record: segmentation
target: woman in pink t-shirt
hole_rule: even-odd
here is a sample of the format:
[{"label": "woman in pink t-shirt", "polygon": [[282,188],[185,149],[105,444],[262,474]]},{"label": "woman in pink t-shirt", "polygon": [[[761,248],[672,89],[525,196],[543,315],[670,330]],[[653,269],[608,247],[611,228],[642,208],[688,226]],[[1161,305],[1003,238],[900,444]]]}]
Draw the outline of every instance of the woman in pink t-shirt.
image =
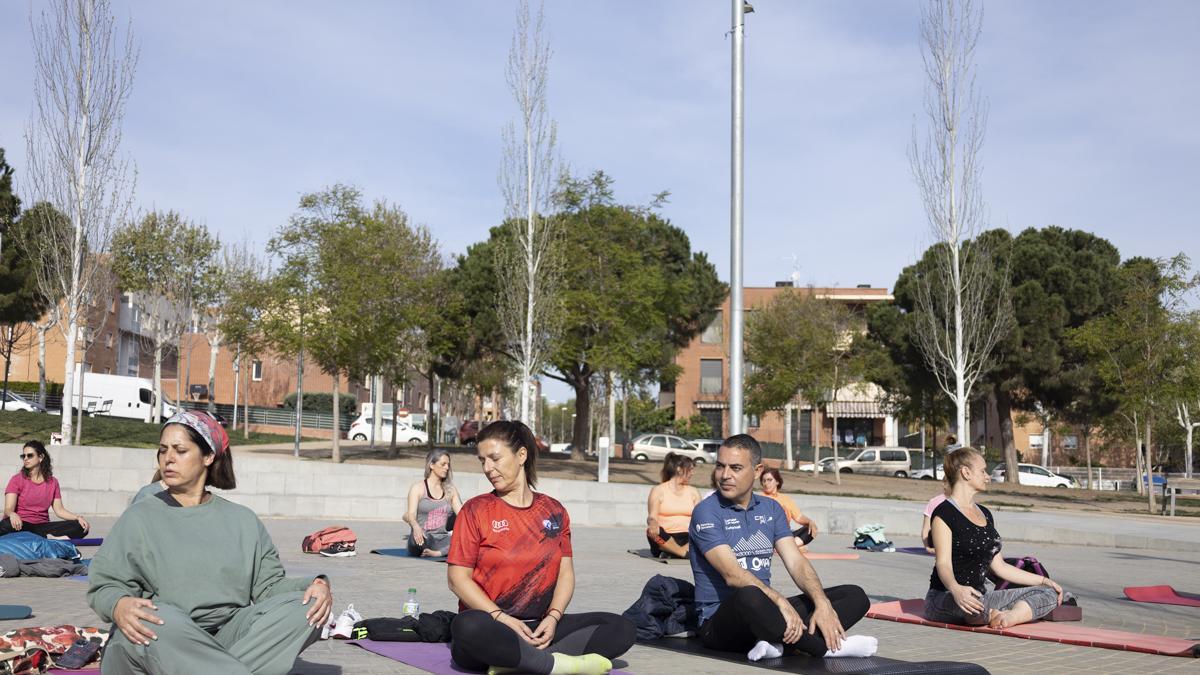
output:
[{"label": "woman in pink t-shirt", "polygon": [[[45,537],[64,538],[83,538],[90,528],[86,520],[63,507],[59,483],[53,476],[51,459],[43,444],[39,441],[33,440],[26,443],[21,451],[22,469],[10,479],[5,490],[3,517],[0,521],[0,535],[21,531],[31,532]],[[50,522],[49,513],[51,508],[61,521]]]}]

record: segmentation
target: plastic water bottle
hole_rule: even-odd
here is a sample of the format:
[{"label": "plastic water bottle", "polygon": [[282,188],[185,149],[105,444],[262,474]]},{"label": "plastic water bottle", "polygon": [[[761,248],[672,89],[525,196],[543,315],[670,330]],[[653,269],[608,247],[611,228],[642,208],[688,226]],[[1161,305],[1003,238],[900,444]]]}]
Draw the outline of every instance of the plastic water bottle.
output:
[{"label": "plastic water bottle", "polygon": [[415,588],[409,588],[407,592],[407,596],[402,606],[402,613],[406,616],[410,616],[415,618],[419,618],[420,606],[417,597]]}]

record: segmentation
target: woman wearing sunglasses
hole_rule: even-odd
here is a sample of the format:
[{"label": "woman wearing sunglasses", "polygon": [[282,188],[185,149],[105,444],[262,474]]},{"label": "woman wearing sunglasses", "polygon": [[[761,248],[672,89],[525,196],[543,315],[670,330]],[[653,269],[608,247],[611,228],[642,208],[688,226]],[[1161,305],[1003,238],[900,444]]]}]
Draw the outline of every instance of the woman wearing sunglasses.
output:
[{"label": "woman wearing sunglasses", "polygon": [[[4,517],[0,521],[0,535],[21,531],[31,532],[45,537],[60,538],[82,538],[88,533],[89,525],[87,521],[64,507],[58,481],[53,475],[51,458],[41,441],[33,440],[27,442],[21,450],[22,469],[10,479],[6,488],[4,502]],[[49,515],[51,508],[60,521],[51,522]]]}]

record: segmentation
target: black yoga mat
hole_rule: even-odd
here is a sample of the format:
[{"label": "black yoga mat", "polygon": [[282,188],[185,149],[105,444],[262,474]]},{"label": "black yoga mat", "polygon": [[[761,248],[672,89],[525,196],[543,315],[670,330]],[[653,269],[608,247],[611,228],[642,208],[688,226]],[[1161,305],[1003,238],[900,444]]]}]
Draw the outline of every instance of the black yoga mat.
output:
[{"label": "black yoga mat", "polygon": [[636,556],[649,560],[663,564],[690,564],[689,560],[680,558],[669,557],[663,558],[658,557],[652,554],[649,549],[629,549],[627,552]]},{"label": "black yoga mat", "polygon": [[388,556],[411,558],[411,559],[418,560],[436,562],[446,562],[447,558],[443,557],[411,556],[406,548],[386,548],[370,550],[370,553]]},{"label": "black yoga mat", "polygon": [[748,660],[744,653],[715,651],[704,647],[700,638],[664,638],[648,641],[637,641],[640,645],[728,662],[771,670],[818,675],[830,674],[847,675],[989,675],[987,670],[975,664],[939,661],[929,662],[909,662],[876,656],[870,657],[816,658],[805,655],[788,654],[778,658],[765,659],[755,662]]}]

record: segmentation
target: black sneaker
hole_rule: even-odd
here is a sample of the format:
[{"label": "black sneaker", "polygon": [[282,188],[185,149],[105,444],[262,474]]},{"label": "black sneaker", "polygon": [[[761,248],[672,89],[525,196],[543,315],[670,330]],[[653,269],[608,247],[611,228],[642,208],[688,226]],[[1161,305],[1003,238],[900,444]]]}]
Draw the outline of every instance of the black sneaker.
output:
[{"label": "black sneaker", "polygon": [[355,544],[344,542],[337,542],[319,551],[320,555],[328,557],[345,557],[356,556]]}]

